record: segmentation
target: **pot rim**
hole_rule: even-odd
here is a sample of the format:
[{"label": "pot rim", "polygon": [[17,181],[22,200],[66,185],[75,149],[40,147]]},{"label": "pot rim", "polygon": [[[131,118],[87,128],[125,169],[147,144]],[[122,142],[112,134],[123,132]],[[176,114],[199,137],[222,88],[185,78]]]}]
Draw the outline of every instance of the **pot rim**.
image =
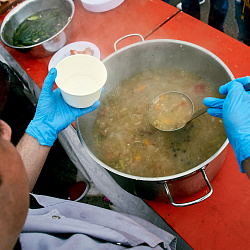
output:
[{"label": "pot rim", "polygon": [[[82,144],[87,152],[92,158],[96,162],[103,167],[109,171],[126,178],[143,181],[158,182],[177,179],[183,178],[194,173],[198,170],[205,167],[213,160],[228,146],[229,142],[228,137],[219,149],[212,156],[202,163],[186,171],[174,175],[159,177],[144,177],[127,174],[116,170],[110,167],[98,159],[91,151],[88,147],[81,135],[79,126],[78,117],[75,124],[78,136]],[[153,39],[155,40],[140,41],[134,44],[129,45],[118,50],[106,57],[103,61],[104,64],[112,57],[119,53],[121,53],[133,47],[139,46],[143,43],[150,43],[169,42],[176,43],[182,45],[187,45],[193,47],[197,49],[205,52],[208,54],[218,62],[219,62],[226,71],[231,79],[231,80],[235,80],[234,76],[226,64],[217,56],[208,50],[198,45],[188,42],[180,40],[168,39]]]},{"label": "pot rim", "polygon": [[21,3],[15,7],[7,14],[2,23],[0,29],[0,38],[3,43],[7,46],[15,49],[22,50],[30,49],[36,47],[45,43],[51,40],[61,33],[62,31],[66,29],[66,28],[72,20],[75,12],[75,6],[73,0],[65,0],[68,1],[71,5],[71,13],[69,17],[68,16],[68,21],[66,25],[59,31],[56,34],[49,38],[39,43],[33,44],[35,45],[23,46],[15,46],[8,43],[7,43],[3,37],[3,33],[5,25],[18,11],[22,11],[22,8],[26,8],[25,7],[33,2],[35,2],[38,0],[28,0]]}]

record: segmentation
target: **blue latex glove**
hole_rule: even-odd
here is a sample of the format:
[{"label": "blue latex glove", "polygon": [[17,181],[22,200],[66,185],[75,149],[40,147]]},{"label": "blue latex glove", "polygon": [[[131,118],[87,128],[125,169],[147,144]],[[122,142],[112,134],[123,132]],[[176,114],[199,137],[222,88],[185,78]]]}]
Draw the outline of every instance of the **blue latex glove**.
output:
[{"label": "blue latex glove", "polygon": [[99,101],[95,102],[91,107],[81,109],[72,107],[67,104],[64,100],[58,87],[54,92],[53,87],[57,74],[56,68],[52,68],[46,78],[44,82],[40,96],[38,102],[35,115],[33,119],[30,123],[26,130],[26,133],[37,139],[41,145],[52,146],[57,137],[58,133],[65,129],[78,117],[93,111],[100,105]]},{"label": "blue latex glove", "polygon": [[240,167],[240,172],[245,173],[241,163],[250,156],[250,92],[247,92],[244,87],[250,82],[250,78],[248,75],[247,77],[239,78],[228,83],[220,87],[219,91],[222,95],[226,95],[226,99],[223,99],[208,97],[203,100],[204,105],[209,106],[208,112],[210,115],[223,118],[224,125],[229,141],[233,148],[236,156],[237,161]]}]

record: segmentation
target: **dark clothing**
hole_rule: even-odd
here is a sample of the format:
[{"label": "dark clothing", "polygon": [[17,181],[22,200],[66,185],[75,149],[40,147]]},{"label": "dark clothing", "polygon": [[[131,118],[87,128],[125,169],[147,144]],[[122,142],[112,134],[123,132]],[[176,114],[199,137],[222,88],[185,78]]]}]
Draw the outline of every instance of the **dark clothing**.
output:
[{"label": "dark clothing", "polygon": [[[229,5],[229,4],[228,0],[210,0],[210,9],[208,21],[208,24],[213,27],[223,32],[224,31],[223,26],[227,13]],[[182,0],[182,10],[186,13],[200,20],[200,8],[199,1],[197,0]]]},{"label": "dark clothing", "polygon": [[244,10],[243,17],[244,19],[241,18],[243,9],[244,1],[238,0],[236,0],[235,3],[235,15],[238,26],[238,40],[249,46],[250,46],[250,11],[248,7],[246,6]]},{"label": "dark clothing", "polygon": [[197,0],[183,0],[181,1],[182,3],[182,11],[200,20],[200,8],[199,1]]},{"label": "dark clothing", "polygon": [[208,21],[208,25],[209,25],[223,32],[224,32],[223,26],[226,18],[229,6],[229,1],[227,0],[210,0],[210,9]]}]

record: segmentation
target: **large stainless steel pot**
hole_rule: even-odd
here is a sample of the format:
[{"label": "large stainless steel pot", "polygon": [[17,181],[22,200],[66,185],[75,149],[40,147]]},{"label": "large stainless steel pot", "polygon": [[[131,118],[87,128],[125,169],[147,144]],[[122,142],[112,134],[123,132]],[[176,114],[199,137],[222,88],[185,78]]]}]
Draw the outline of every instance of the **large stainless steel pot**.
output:
[{"label": "large stainless steel pot", "polygon": [[[71,20],[72,20],[75,10],[75,6],[73,0],[42,0],[44,1],[36,0],[26,0],[18,5],[10,11],[4,19],[1,25],[0,32],[0,37],[2,42],[7,46],[15,49],[28,55],[33,58],[40,58],[52,55],[53,54],[60,49],[69,42],[73,29]],[[68,13],[68,21],[64,27],[56,34],[42,42],[38,43],[34,45],[20,47],[13,45],[13,37],[14,33],[17,28],[25,19],[34,14],[40,11],[54,8],[58,8]]]},{"label": "large stainless steel pot", "polygon": [[[157,40],[143,41],[130,45],[115,52],[103,60],[108,72],[108,78],[101,99],[103,99],[119,84],[125,80],[138,73],[150,69],[166,66],[179,68],[197,73],[206,78],[219,87],[221,85],[233,79],[233,75],[226,65],[216,56],[207,50],[197,45],[182,41],[161,39]],[[135,176],[120,172],[108,166],[99,160],[93,153],[92,134],[92,128],[98,112],[94,111],[77,119],[76,124],[77,131],[82,144],[92,158],[109,172],[120,186],[130,193],[145,199],[159,199],[163,200],[167,197],[174,206],[185,206],[194,204],[207,198],[212,194],[213,190],[210,182],[216,175],[220,169],[224,161],[227,150],[228,141],[227,139],[218,151],[203,163],[189,170],[176,175],[152,178]],[[177,203],[173,201],[183,197],[189,196],[204,188],[207,184],[209,187],[209,192],[204,196],[196,200],[183,203]]]}]

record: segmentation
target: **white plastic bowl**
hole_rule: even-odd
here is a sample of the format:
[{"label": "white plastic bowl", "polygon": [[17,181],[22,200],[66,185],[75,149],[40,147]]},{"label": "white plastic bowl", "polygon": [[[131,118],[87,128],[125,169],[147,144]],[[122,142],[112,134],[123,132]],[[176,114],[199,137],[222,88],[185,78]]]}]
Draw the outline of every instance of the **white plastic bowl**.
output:
[{"label": "white plastic bowl", "polygon": [[102,62],[98,59],[92,56],[83,54],[79,54],[77,55],[73,55],[65,58],[58,63],[56,67],[57,71],[57,76],[55,81],[61,92],[65,102],[74,107],[79,108],[85,108],[90,106],[94,104],[100,97],[102,89],[106,81],[107,77],[107,72],[106,68]]},{"label": "white plastic bowl", "polygon": [[113,9],[117,7],[125,1],[123,0],[81,0],[82,3],[84,8],[89,11],[94,12],[104,12]]}]

